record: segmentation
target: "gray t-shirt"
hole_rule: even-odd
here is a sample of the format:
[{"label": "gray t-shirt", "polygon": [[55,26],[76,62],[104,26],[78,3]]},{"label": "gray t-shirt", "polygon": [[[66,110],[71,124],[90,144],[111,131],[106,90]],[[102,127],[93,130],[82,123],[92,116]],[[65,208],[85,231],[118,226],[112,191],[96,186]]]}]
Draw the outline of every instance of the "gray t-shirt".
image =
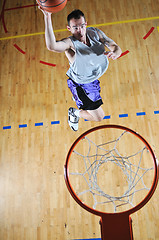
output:
[{"label": "gray t-shirt", "polygon": [[70,38],[72,41],[75,47],[76,53],[75,57],[75,61],[71,64],[69,69],[66,74],[67,74],[67,76],[73,80],[78,83],[84,84],[85,83],[89,83],[99,78],[104,74],[108,67],[109,62],[107,57],[108,56],[104,55],[105,49],[104,44],[100,43],[99,36],[95,28],[91,27],[88,27],[86,31],[87,36],[89,39],[90,43],[90,47],[88,46],[76,39],[72,36]]}]

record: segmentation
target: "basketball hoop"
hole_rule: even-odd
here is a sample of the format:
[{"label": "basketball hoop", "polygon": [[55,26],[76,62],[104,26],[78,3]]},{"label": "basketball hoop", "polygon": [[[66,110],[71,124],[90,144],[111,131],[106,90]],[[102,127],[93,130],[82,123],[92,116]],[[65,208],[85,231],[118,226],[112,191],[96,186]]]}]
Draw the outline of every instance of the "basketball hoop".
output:
[{"label": "basketball hoop", "polygon": [[64,175],[67,187],[74,200],[83,208],[89,212],[98,216],[100,216],[101,232],[102,240],[114,240],[118,239],[127,240],[133,240],[132,221],[130,215],[143,207],[151,198],[157,186],[158,180],[158,163],[152,149],[147,141],[140,135],[131,129],[117,125],[103,125],[90,129],[77,138],[69,150],[64,168]]}]

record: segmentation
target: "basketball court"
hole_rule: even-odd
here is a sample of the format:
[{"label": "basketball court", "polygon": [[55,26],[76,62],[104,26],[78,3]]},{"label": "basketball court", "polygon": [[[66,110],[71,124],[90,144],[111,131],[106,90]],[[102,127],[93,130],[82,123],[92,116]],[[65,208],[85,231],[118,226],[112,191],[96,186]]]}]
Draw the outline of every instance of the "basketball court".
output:
[{"label": "basketball court", "polygon": [[[159,137],[158,133],[159,119],[159,26],[159,0],[132,1],[124,0],[119,1],[91,0],[68,0],[64,10],[52,15],[54,29],[57,41],[71,34],[67,31],[67,15],[73,10],[78,8],[84,12],[89,26],[100,28],[104,32],[120,46],[123,52],[120,58],[114,61],[110,59],[108,70],[100,79],[102,100],[105,116],[102,122],[91,122],[80,119],[78,132],[73,132],[67,123],[69,106],[76,107],[71,94],[67,86],[67,78],[66,73],[69,67],[68,61],[64,53],[55,53],[48,51],[45,44],[44,27],[44,17],[34,0],[2,0],[0,4],[0,95],[1,102],[0,107],[0,234],[0,240],[48,240],[101,239],[100,218],[82,208],[71,196],[66,185],[64,175],[64,168],[68,151],[75,140],[86,131],[94,127],[111,124],[124,126],[133,130],[141,135],[150,145],[155,155],[159,160]],[[150,201],[142,208],[131,215],[134,240],[159,240],[159,188],[157,187]],[[116,171],[112,178],[112,171],[107,170],[110,186],[118,180]],[[124,145],[130,150],[133,144],[128,140]],[[76,170],[80,165],[76,163]]]}]

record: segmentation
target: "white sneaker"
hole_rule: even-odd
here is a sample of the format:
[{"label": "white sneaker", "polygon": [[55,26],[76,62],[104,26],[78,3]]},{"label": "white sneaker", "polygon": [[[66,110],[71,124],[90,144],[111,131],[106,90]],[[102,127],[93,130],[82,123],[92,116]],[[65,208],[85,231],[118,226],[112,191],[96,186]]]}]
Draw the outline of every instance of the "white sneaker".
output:
[{"label": "white sneaker", "polygon": [[70,107],[68,111],[68,122],[70,127],[73,131],[77,131],[78,129],[79,116],[78,118],[74,113],[76,109],[77,108]]}]

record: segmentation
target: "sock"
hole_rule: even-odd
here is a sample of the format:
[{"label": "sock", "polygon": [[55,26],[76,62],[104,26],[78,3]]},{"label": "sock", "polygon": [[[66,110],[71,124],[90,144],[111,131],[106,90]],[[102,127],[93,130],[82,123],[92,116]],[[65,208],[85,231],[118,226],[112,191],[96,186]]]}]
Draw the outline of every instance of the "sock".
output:
[{"label": "sock", "polygon": [[78,115],[80,114],[80,110],[76,109],[74,112],[74,113],[77,117],[81,117]]}]

